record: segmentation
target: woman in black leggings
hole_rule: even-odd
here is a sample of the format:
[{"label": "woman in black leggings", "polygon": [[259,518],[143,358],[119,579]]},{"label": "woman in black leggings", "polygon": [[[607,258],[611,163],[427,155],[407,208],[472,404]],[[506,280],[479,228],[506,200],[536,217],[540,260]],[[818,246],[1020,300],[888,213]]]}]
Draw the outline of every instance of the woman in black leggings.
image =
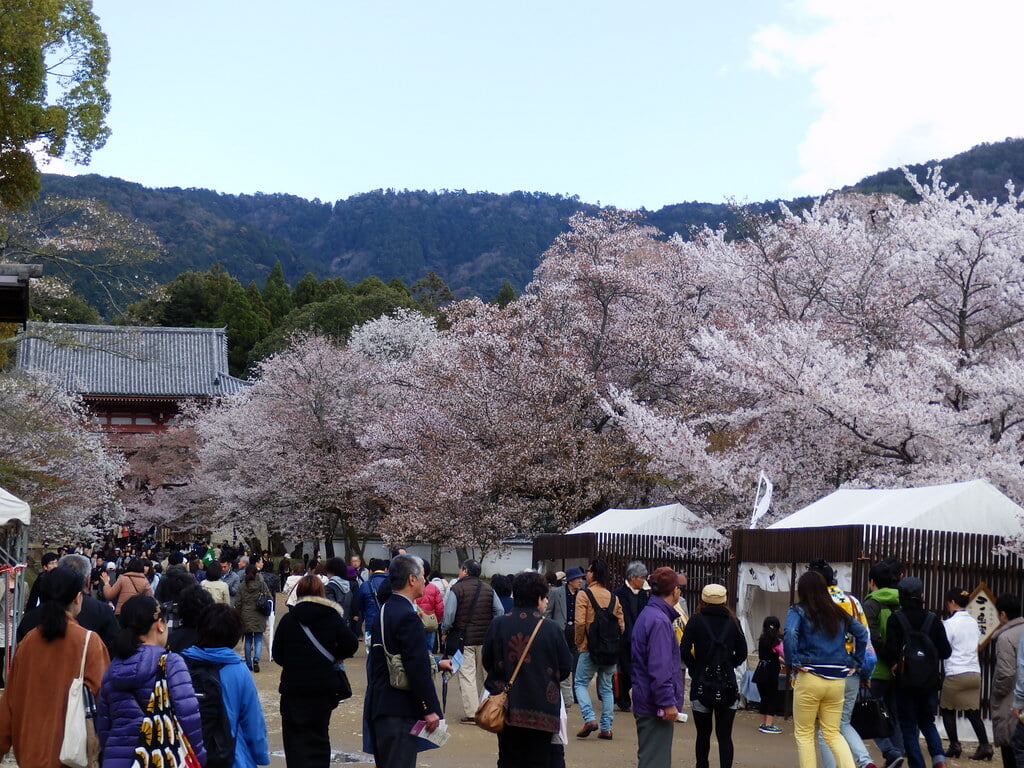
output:
[{"label": "woman in black leggings", "polygon": [[[712,728],[718,741],[720,768],[732,768],[734,750],[732,740],[732,727],[739,698],[735,678],[735,667],[747,660],[747,644],[734,613],[726,604],[727,592],[723,585],[709,584],[704,587],[697,609],[686,625],[680,647],[681,657],[691,676],[690,696],[696,733],[695,746],[696,768],[709,768],[709,757]],[[708,696],[700,695],[704,692],[725,691],[714,701]]]}]

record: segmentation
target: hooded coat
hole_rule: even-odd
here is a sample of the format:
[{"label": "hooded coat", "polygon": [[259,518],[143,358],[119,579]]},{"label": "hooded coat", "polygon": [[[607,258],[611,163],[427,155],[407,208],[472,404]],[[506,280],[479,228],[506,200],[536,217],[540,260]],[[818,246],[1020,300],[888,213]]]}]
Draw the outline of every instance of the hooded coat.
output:
[{"label": "hooded coat", "polygon": [[227,720],[232,724],[235,737],[235,759],[232,768],[254,768],[258,765],[270,765],[267,737],[267,728],[255,684],[241,657],[232,649],[224,647],[204,648],[193,646],[182,651],[182,656],[205,663],[221,665],[220,677]]},{"label": "hooded coat", "polygon": [[167,652],[166,675],[171,701],[176,715],[201,763],[205,763],[206,756],[197,701],[188,670],[181,656],[154,645],[141,645],[129,659],[114,658],[103,679],[97,702],[96,729],[104,755],[103,768],[128,768],[132,763],[146,704],[155,686],[159,659]]},{"label": "hooded coat", "polygon": [[334,694],[336,687],[333,663],[315,648],[300,626],[306,625],[324,648],[338,660],[349,658],[358,650],[358,640],[343,617],[341,606],[325,598],[309,596],[301,599],[281,620],[275,633],[272,649],[273,660],[282,667],[279,691],[282,695],[317,696],[329,697]]}]

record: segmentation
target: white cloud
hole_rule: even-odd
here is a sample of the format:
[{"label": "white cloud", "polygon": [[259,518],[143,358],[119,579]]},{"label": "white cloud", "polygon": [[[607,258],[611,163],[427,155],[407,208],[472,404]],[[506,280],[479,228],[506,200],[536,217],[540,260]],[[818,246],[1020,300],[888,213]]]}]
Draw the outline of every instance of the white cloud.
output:
[{"label": "white cloud", "polygon": [[1024,135],[1024,100],[1019,99],[1019,31],[1024,25],[1024,3],[1004,0],[978,0],[970,4],[945,0],[861,0],[855,3],[830,0],[798,0],[794,20],[761,29],[753,37],[750,65],[776,75],[791,70],[809,75],[821,114],[808,129],[798,151],[802,173],[793,183],[793,192],[818,194],[889,167],[957,154],[980,142]]}]

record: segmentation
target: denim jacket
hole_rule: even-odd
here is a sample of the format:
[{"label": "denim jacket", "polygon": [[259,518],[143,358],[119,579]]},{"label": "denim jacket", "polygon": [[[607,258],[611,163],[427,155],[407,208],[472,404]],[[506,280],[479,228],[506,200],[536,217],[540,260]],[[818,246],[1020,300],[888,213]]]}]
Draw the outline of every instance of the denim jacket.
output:
[{"label": "denim jacket", "polygon": [[[852,617],[846,627],[841,627],[834,637],[827,637],[822,632],[815,629],[799,604],[789,607],[784,633],[784,647],[785,663],[792,669],[796,667],[810,667],[816,665],[838,665],[850,667],[859,670],[863,667],[868,636],[867,631],[863,624]],[[845,639],[847,631],[854,636],[855,646],[852,653],[847,651]]]}]

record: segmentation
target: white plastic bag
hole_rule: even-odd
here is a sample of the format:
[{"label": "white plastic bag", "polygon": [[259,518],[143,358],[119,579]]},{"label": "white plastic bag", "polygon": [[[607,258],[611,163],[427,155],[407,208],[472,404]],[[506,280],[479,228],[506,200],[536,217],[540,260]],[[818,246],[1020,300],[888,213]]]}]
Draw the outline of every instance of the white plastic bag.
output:
[{"label": "white plastic bag", "polygon": [[81,658],[79,676],[71,681],[68,692],[63,739],[59,756],[60,763],[71,768],[89,768],[88,751],[88,737],[83,686],[84,686],[84,669],[89,642],[93,632],[87,632]]}]

